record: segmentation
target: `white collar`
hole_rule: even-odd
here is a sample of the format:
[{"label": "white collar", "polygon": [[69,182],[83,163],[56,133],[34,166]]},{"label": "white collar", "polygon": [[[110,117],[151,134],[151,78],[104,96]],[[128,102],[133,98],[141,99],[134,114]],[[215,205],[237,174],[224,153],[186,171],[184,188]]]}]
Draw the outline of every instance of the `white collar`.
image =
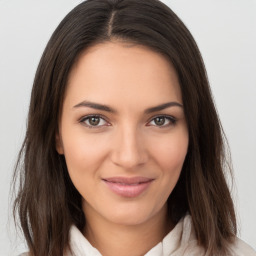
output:
[{"label": "white collar", "polygon": [[[181,255],[183,256],[188,244],[191,241],[196,243],[196,240],[192,224],[191,216],[187,215],[179,221],[172,231],[165,236],[163,240],[146,253],[145,256],[160,256]],[[77,227],[73,225],[70,230],[70,246],[75,256],[102,256],[98,250],[92,246],[89,242],[77,228]],[[64,256],[71,256],[69,253]]]}]

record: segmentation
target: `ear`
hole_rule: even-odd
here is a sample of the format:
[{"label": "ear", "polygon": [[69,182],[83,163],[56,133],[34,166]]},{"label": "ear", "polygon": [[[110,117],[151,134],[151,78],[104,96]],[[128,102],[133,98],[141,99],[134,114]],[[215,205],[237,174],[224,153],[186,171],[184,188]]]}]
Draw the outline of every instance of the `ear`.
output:
[{"label": "ear", "polygon": [[56,135],[55,141],[56,147],[56,151],[61,155],[65,154],[64,153],[64,150],[62,141],[61,136],[58,132]]}]

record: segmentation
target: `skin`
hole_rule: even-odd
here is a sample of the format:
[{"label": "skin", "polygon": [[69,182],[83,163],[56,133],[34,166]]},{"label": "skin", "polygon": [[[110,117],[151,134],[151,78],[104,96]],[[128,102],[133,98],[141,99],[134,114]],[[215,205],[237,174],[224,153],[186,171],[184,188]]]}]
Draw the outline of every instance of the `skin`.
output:
[{"label": "skin", "polygon": [[[85,51],[74,66],[70,74],[59,125],[56,147],[59,154],[64,154],[71,179],[83,199],[83,208],[86,218],[86,226],[84,234],[91,244],[95,247],[104,255],[143,255],[159,242],[173,228],[173,224],[167,218],[167,200],[178,180],[187,151],[189,140],[187,126],[182,105],[182,97],[176,71],[165,57],[143,46],[131,45],[121,42],[115,41],[95,45]],[[124,197],[113,192],[105,183],[103,178],[116,177],[145,177],[153,180],[145,191],[134,197]],[[162,107],[164,109],[151,109],[173,101],[174,105]],[[108,106],[97,110],[92,103]]]}]

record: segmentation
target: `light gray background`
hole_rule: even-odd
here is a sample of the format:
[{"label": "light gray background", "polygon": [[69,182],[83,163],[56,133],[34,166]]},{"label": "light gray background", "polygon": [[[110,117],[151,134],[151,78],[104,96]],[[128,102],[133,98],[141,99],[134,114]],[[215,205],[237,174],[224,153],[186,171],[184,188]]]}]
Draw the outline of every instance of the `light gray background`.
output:
[{"label": "light gray background", "polygon": [[[233,160],[236,187],[233,194],[237,208],[240,231],[239,236],[256,250],[256,237],[255,233],[256,227],[256,184],[256,49],[256,0],[192,0],[166,0],[165,2],[172,8],[185,23],[195,37],[204,58],[216,103],[223,126],[230,144]],[[9,187],[14,163],[25,132],[27,113],[32,82],[37,65],[44,48],[52,32],[67,12],[82,1],[76,0],[46,0],[42,1],[30,0],[0,0],[0,127],[0,232],[0,256],[9,255],[15,255],[24,250],[22,240],[16,237],[11,218],[9,207]]]}]

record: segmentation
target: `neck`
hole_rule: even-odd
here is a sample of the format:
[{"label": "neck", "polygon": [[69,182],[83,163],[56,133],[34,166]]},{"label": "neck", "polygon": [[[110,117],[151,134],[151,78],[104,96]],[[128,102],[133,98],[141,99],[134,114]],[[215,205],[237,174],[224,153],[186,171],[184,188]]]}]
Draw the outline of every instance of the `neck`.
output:
[{"label": "neck", "polygon": [[86,219],[86,226],[84,231],[84,235],[92,245],[94,247],[98,249],[102,255],[107,256],[126,256],[130,255],[139,256],[146,254],[149,250],[159,243],[173,227],[167,217],[167,207],[164,207],[158,215],[142,223],[134,225],[122,225],[124,224],[110,222],[103,218],[94,214],[93,218],[90,218],[90,214],[87,210]]}]

